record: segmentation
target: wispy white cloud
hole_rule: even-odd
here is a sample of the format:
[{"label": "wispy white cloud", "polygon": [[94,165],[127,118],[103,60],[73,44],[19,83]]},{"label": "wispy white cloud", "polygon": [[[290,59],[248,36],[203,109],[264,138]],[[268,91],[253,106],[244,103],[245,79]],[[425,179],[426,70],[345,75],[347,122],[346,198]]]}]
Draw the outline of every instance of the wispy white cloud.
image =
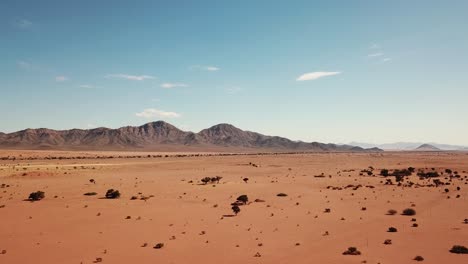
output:
[{"label": "wispy white cloud", "polygon": [[315,80],[323,77],[337,75],[341,73],[342,72],[309,72],[311,73],[306,73],[300,76],[295,80],[298,81],[302,81]]},{"label": "wispy white cloud", "polygon": [[90,89],[97,88],[97,86],[86,84],[84,84],[82,85],[77,86],[80,88]]},{"label": "wispy white cloud", "polygon": [[155,79],[155,77],[148,75],[138,75],[120,74],[109,74],[105,76],[107,77],[105,78],[110,78],[123,79],[137,81],[143,81],[147,79]]},{"label": "wispy white cloud", "polygon": [[195,70],[214,71],[219,71],[220,69],[219,67],[215,66],[198,65],[194,65],[190,67],[190,69]]},{"label": "wispy white cloud", "polygon": [[382,61],[383,63],[388,62],[392,60],[391,58],[386,58],[382,59]]},{"label": "wispy white cloud", "polygon": [[149,109],[145,109],[141,112],[134,114],[138,117],[147,118],[147,119],[156,118],[177,118],[181,116],[181,114],[174,112],[165,111],[157,109],[151,108],[147,108]]},{"label": "wispy white cloud", "polygon": [[56,82],[63,82],[68,80],[68,77],[64,76],[56,76],[55,79]]},{"label": "wispy white cloud", "polygon": [[17,61],[17,66],[23,69],[31,69],[32,67],[31,63],[24,61]]},{"label": "wispy white cloud", "polygon": [[370,43],[372,44],[368,47],[371,49],[379,49],[380,47],[380,45],[375,43]]},{"label": "wispy white cloud", "polygon": [[168,89],[179,87],[187,87],[189,86],[183,83],[164,83],[160,85],[162,86],[160,87]]},{"label": "wispy white cloud", "polygon": [[225,89],[226,93],[232,95],[232,94],[236,94],[240,92],[242,89],[239,87],[233,86],[235,87],[229,87]]},{"label": "wispy white cloud", "polygon": [[384,53],[378,52],[380,53],[376,53],[368,54],[367,56],[372,58],[373,57],[380,57],[384,55]]},{"label": "wispy white cloud", "polygon": [[213,66],[207,66],[204,68],[208,71],[216,71],[220,70],[220,68]]},{"label": "wispy white cloud", "polygon": [[24,29],[30,28],[33,24],[31,21],[23,18],[18,18],[20,19],[16,19],[13,21],[13,25],[19,28]]},{"label": "wispy white cloud", "polygon": [[19,60],[17,61],[16,62],[16,66],[21,69],[24,70],[35,71],[44,72],[49,74],[53,74],[54,75],[58,73],[53,69],[48,67],[49,66],[39,65],[34,63],[26,60]]}]

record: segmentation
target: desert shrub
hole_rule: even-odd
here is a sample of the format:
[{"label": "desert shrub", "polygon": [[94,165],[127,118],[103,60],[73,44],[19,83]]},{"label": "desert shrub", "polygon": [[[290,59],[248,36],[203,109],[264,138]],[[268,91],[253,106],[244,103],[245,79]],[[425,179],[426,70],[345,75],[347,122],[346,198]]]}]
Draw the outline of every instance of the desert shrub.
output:
[{"label": "desert shrub", "polygon": [[429,178],[438,177],[440,176],[438,172],[434,171],[426,172],[421,171],[417,173],[418,176],[424,178]]},{"label": "desert shrub", "polygon": [[233,205],[235,206],[231,206],[233,207],[231,208],[233,212],[237,215],[241,210],[239,206],[237,205]]},{"label": "desert shrub", "polygon": [[324,213],[330,213],[331,211],[331,209],[330,208],[326,208],[324,211]]},{"label": "desert shrub", "polygon": [[288,195],[284,193],[280,193],[276,195],[279,197],[285,197]]},{"label": "desert shrub", "polygon": [[35,191],[37,192],[30,193],[29,197],[28,199],[32,201],[38,201],[44,198],[45,198],[45,193],[41,191]]},{"label": "desert shrub", "polygon": [[454,245],[450,251],[451,253],[460,254],[468,254],[468,248],[464,246],[458,245]]},{"label": "desert shrub", "polygon": [[385,177],[389,176],[389,170],[387,169],[382,169],[380,173],[380,175]]},{"label": "desert shrub", "polygon": [[389,227],[387,231],[388,232],[397,232],[397,229],[393,227]]},{"label": "desert shrub", "polygon": [[413,260],[419,261],[423,261],[425,259],[421,256],[416,256]]},{"label": "desert shrub", "polygon": [[156,249],[160,249],[164,247],[164,243],[158,243],[152,248]]},{"label": "desert shrub", "polygon": [[386,239],[384,242],[385,245],[391,245],[392,244],[392,240],[390,239]]},{"label": "desert shrub", "polygon": [[387,215],[394,215],[398,212],[397,211],[393,209],[389,209],[387,212]]},{"label": "desert shrub", "polygon": [[243,178],[243,180],[246,184],[248,182],[249,178]]},{"label": "desert shrub", "polygon": [[417,212],[413,209],[411,208],[407,208],[403,210],[402,215],[411,216],[415,215],[416,213]]},{"label": "desert shrub", "polygon": [[238,197],[237,200],[238,201],[243,202],[241,203],[246,204],[248,201],[248,196],[246,195],[242,195]]},{"label": "desert shrub", "polygon": [[361,255],[361,252],[356,249],[358,248],[354,247],[349,247],[346,251],[341,254],[346,255]]},{"label": "desert shrub", "polygon": [[98,194],[95,192],[88,192],[83,194],[86,196],[93,196]]},{"label": "desert shrub", "polygon": [[110,189],[106,192],[105,198],[106,197],[108,199],[114,199],[119,198],[121,194],[120,193],[118,190]]},{"label": "desert shrub", "polygon": [[398,170],[400,169],[395,169],[392,173],[391,175],[394,176],[398,176],[402,177],[407,176],[409,176],[413,173],[410,170],[406,169]]},{"label": "desert shrub", "polygon": [[205,184],[206,184],[211,181],[211,178],[209,177],[205,177],[200,180]]},{"label": "desert shrub", "polygon": [[216,176],[211,178],[211,182],[213,183],[217,182],[215,183],[219,183],[219,181],[223,178],[220,176]]},{"label": "desert shrub", "polygon": [[[400,175],[395,175],[395,181],[399,183],[403,181],[404,180],[404,176]],[[400,184],[397,186],[402,186]]]}]

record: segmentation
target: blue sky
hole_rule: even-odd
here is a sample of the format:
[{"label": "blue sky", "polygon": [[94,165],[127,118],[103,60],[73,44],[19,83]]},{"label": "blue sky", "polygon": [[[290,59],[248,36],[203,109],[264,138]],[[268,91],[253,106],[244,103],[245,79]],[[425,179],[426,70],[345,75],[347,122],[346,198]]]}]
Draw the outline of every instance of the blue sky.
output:
[{"label": "blue sky", "polygon": [[165,120],[185,130],[197,131],[218,123],[230,123],[243,129],[287,137],[296,140],[347,143],[353,141],[380,143],[399,141],[435,142],[468,145],[468,15],[468,1],[175,1],[17,1],[2,0],[0,4],[0,108],[1,114],[0,131],[10,132],[26,128],[46,127],[55,129],[88,128],[102,126],[114,128],[127,125],[139,125],[156,120]]}]

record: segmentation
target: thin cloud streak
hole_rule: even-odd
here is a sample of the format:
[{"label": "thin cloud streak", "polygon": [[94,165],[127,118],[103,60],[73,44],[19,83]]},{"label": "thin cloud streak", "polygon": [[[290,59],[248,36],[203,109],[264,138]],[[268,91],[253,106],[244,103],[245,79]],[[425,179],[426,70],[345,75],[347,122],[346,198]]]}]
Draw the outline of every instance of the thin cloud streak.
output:
[{"label": "thin cloud streak", "polygon": [[384,53],[374,53],[372,54],[368,54],[368,57],[372,57],[370,58],[375,57],[380,57],[384,55]]},{"label": "thin cloud streak", "polygon": [[155,79],[155,77],[148,75],[138,75],[120,74],[109,74],[105,76],[107,77],[105,78],[117,79],[121,79],[137,81],[143,81],[149,79]]},{"label": "thin cloud streak", "polygon": [[337,75],[342,73],[340,72],[309,72],[311,73],[306,73],[300,76],[295,80],[298,81],[302,81],[317,80],[317,79],[329,76],[332,76]]},{"label": "thin cloud streak", "polygon": [[169,89],[179,87],[187,87],[189,86],[183,83],[163,83],[162,85],[161,83],[161,87],[167,89]]},{"label": "thin cloud streak", "polygon": [[63,82],[69,80],[68,77],[64,76],[56,76],[55,79],[56,82]]},{"label": "thin cloud streak", "polygon": [[219,67],[215,66],[210,66],[198,65],[194,65],[190,67],[191,70],[195,70],[212,71],[219,71],[220,69]]},{"label": "thin cloud streak", "polygon": [[138,117],[147,118],[145,119],[158,118],[177,118],[181,116],[181,114],[174,112],[166,111],[153,108],[147,108],[149,109],[145,109],[141,112],[134,114]]},{"label": "thin cloud streak", "polygon": [[13,25],[21,29],[27,29],[31,27],[32,27],[33,23],[29,20],[22,18],[18,19],[16,19],[13,21]]},{"label": "thin cloud streak", "polygon": [[84,84],[82,85],[77,86],[80,88],[83,88],[88,89],[99,88],[97,87],[92,85]]}]

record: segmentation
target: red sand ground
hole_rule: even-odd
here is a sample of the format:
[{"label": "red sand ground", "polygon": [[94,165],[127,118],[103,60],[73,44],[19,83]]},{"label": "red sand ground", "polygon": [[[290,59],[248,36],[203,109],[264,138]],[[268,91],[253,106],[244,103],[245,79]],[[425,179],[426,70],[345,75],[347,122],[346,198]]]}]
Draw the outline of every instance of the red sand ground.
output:
[{"label": "red sand ground", "polygon": [[[414,256],[421,255],[425,263],[468,263],[468,255],[459,255],[448,252],[453,245],[468,245],[468,225],[462,222],[468,215],[467,153],[452,153],[446,152],[362,154],[338,153],[283,155],[204,157],[132,158],[95,159],[96,152],[89,153],[33,151],[0,151],[0,157],[8,156],[37,157],[35,160],[0,160],[0,184],[11,185],[0,189],[0,239],[0,252],[6,249],[6,254],[0,254],[0,263],[92,263],[100,257],[103,263],[303,263],[415,263]],[[373,166],[377,175],[382,168],[399,169],[411,166],[420,169],[443,171],[448,168],[461,174],[461,179],[453,179],[452,184],[440,187],[403,187],[382,184],[386,180],[380,176],[359,175],[360,170]],[[251,203],[241,207],[241,212],[235,217],[222,216],[232,214],[231,204],[241,194],[247,194]],[[30,193],[38,190],[45,191],[46,198],[37,202],[24,201]],[[118,189],[122,194],[121,199],[101,199],[109,188]],[[219,184],[200,185],[201,177],[223,176]],[[343,187],[350,184],[372,185],[376,188],[368,188],[333,190],[326,186]],[[86,155],[90,159],[48,160],[42,158],[49,156],[78,156]],[[358,256],[341,255],[349,246],[355,246],[362,254]],[[414,216],[399,215],[404,208],[413,208],[418,213]],[[409,180],[424,185],[433,181],[421,180],[414,173]],[[147,200],[129,200],[133,196],[140,197],[139,192],[146,196],[155,195]],[[390,209],[398,210],[398,214],[391,216],[385,213]],[[388,227],[397,227],[398,233],[387,233]],[[153,249],[156,243],[165,243],[162,249]],[[383,245],[384,239],[392,239],[392,245]],[[98,196],[83,196],[87,192],[97,192]],[[286,193],[287,197],[276,197],[279,192]],[[324,213],[324,208],[331,208],[331,213]],[[95,179],[96,184],[89,183],[89,179]],[[322,173],[327,177],[313,177]],[[249,177],[248,183],[243,182],[244,177]],[[252,202],[261,198],[266,202]]]}]

